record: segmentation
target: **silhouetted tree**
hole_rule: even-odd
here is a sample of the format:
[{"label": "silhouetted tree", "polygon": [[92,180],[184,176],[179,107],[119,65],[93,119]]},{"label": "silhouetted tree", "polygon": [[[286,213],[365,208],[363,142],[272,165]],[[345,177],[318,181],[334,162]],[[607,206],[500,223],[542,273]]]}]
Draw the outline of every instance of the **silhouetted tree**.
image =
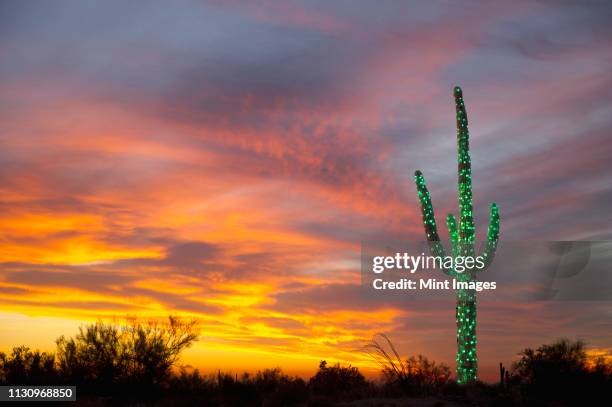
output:
[{"label": "silhouetted tree", "polygon": [[175,317],[170,316],[167,324],[160,324],[156,322],[152,322],[145,324],[134,322],[124,329],[125,340],[124,347],[127,351],[128,375],[138,380],[142,384],[157,384],[164,380],[170,372],[170,368],[176,363],[182,350],[192,345],[198,336],[194,329],[195,321],[184,322]]},{"label": "silhouetted tree", "polygon": [[121,333],[118,327],[99,322],[94,324],[80,327],[77,335],[73,338],[67,338],[63,336],[57,339],[57,358],[58,370],[63,377],[74,382],[95,382],[100,385],[109,385],[125,378],[128,355],[124,344],[121,340]]},{"label": "silhouetted tree", "polygon": [[149,322],[144,323],[134,320],[127,326],[121,327],[100,322],[79,328],[78,334],[73,338],[60,337],[57,341],[57,367],[60,374],[67,382],[86,384],[95,384],[102,387],[111,385],[132,383],[141,386],[158,385],[168,378],[171,368],[177,361],[181,351],[190,346],[197,338],[195,330],[195,321],[184,322],[175,317],[169,316],[167,323]]}]

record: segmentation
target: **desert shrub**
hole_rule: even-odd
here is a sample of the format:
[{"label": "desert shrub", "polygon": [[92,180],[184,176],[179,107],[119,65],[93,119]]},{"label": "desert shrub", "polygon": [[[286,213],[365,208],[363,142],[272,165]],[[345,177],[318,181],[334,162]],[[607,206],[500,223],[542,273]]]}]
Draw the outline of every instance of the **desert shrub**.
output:
[{"label": "desert shrub", "polygon": [[371,383],[367,382],[364,376],[359,372],[358,368],[350,366],[341,366],[339,363],[329,367],[324,359],[320,364],[317,373],[309,380],[308,387],[310,392],[314,400],[321,399],[336,401],[351,401],[365,397],[371,390]]},{"label": "desert shrub", "polygon": [[175,391],[185,394],[207,393],[211,393],[214,386],[214,384],[212,380],[202,375],[198,369],[195,369],[189,372],[185,368],[181,368],[178,374],[171,377],[169,387]]},{"label": "desert shrub", "polygon": [[586,397],[603,397],[606,390],[612,387],[612,368],[609,362],[602,358],[591,363],[587,355],[585,345],[582,341],[570,341],[566,339],[561,339],[551,344],[543,345],[536,349],[527,348],[519,354],[520,358],[513,366],[512,381],[521,385],[525,396],[528,401],[539,400],[561,400],[577,405],[584,403]]},{"label": "desert shrub", "polygon": [[524,350],[519,354],[520,358],[514,365],[514,375],[520,377],[522,382],[530,384],[536,384],[541,388],[560,384],[559,380],[572,382],[576,375],[581,374],[585,370],[587,358],[584,344],[581,341],[571,342],[567,340],[560,340],[550,345],[543,345],[535,350],[528,348]]},{"label": "desert shrub", "polygon": [[62,377],[79,383],[88,382],[96,382],[102,385],[111,384],[126,376],[127,352],[124,348],[125,344],[121,341],[121,333],[118,327],[98,323],[79,328],[78,334],[73,338],[66,338],[62,336],[56,340],[58,369]]},{"label": "desert shrub", "polygon": [[195,331],[195,321],[184,322],[174,317],[170,316],[167,324],[151,323],[143,324],[135,322],[124,329],[124,342],[122,347],[127,350],[123,358],[127,359],[128,375],[142,384],[158,384],[167,378],[171,367],[176,364],[181,352],[186,348],[192,345],[198,336]]},{"label": "desert shrub", "polygon": [[100,322],[81,327],[75,337],[67,338],[63,336],[57,339],[57,368],[60,375],[68,382],[79,384],[94,384],[99,387],[110,387],[120,384],[144,386],[160,385],[169,378],[170,370],[176,363],[181,352],[192,344],[197,338],[195,331],[195,322],[184,322],[171,316],[166,323],[149,322],[143,323],[133,320],[128,326],[120,327]]},{"label": "desert shrub", "polygon": [[28,347],[25,346],[13,347],[11,354],[0,353],[0,383],[29,385],[38,384],[52,384],[56,379],[54,364],[55,359],[54,355],[37,350],[33,351]]},{"label": "desert shrub", "polygon": [[298,377],[292,377],[284,374],[280,368],[262,370],[253,375],[245,373],[240,377],[226,373],[219,372],[211,379],[213,384],[213,395],[211,399],[221,406],[257,406],[274,407],[303,405],[308,396],[306,381]]},{"label": "desert shrub", "polygon": [[420,355],[402,359],[391,340],[385,334],[378,334],[366,345],[365,350],[381,367],[385,385],[386,393],[393,395],[400,393],[414,395],[429,394],[436,393],[452,384],[450,367],[444,364],[429,360],[426,356]]},{"label": "desert shrub", "polygon": [[272,369],[266,369],[257,373],[253,380],[254,383],[263,405],[268,406],[290,406],[298,404],[307,398],[307,389],[306,382],[302,379],[298,377],[291,377],[283,373],[279,367]]},{"label": "desert shrub", "polygon": [[450,381],[451,373],[450,367],[444,364],[431,361],[425,356],[419,354],[417,357],[411,356],[405,361],[409,379],[417,387],[426,389],[439,387],[445,385]]},{"label": "desert shrub", "polygon": [[238,380],[237,376],[220,372],[217,375],[217,398],[217,404],[221,406],[228,407],[253,406],[257,406],[261,405],[261,398],[257,391],[254,383],[248,375],[243,376],[243,380]]}]

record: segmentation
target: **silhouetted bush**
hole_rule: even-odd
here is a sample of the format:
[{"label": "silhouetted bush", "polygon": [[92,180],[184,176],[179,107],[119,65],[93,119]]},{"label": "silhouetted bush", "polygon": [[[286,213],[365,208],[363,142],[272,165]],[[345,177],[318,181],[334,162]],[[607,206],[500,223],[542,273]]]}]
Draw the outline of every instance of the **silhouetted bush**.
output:
[{"label": "silhouetted bush", "polygon": [[261,405],[262,395],[259,394],[253,382],[249,380],[240,380],[234,375],[219,372],[217,378],[217,405],[228,407],[251,406],[257,406]]},{"label": "silhouetted bush", "polygon": [[358,368],[350,366],[342,366],[338,364],[328,367],[326,360],[320,362],[319,369],[315,375],[310,380],[308,384],[309,390],[315,400],[319,399],[323,399],[331,401],[350,401],[365,397],[372,389],[371,385],[358,370]]},{"label": "silhouetted bush", "polygon": [[102,388],[115,388],[119,385],[127,385],[144,387],[159,386],[168,379],[171,367],[175,364],[182,350],[188,347],[198,338],[194,330],[195,322],[184,322],[170,315],[167,323],[147,322],[143,323],[133,320],[128,326],[120,327],[100,322],[79,328],[78,334],[73,338],[60,337],[57,341],[57,368],[60,376],[70,383],[86,385],[94,384]]},{"label": "silhouetted bush", "polygon": [[169,387],[184,394],[202,394],[211,393],[214,386],[213,380],[202,375],[198,369],[188,372],[184,369],[181,369],[179,373],[171,377]]},{"label": "silhouetted bush", "polygon": [[596,398],[605,396],[605,392],[612,388],[612,379],[610,363],[602,358],[591,362],[587,357],[584,343],[580,341],[573,342],[566,339],[561,339],[549,345],[543,345],[535,350],[528,348],[519,353],[520,359],[514,365],[511,381],[520,385],[524,396],[528,402],[543,400],[554,400],[567,402],[573,405],[584,405],[588,397]]},{"label": "silhouetted bush", "polygon": [[447,365],[431,361],[423,355],[413,356],[403,360],[400,356],[391,340],[385,334],[378,334],[366,345],[365,350],[381,367],[385,383],[385,393],[389,395],[407,394],[412,395],[434,394],[451,383],[451,369]]},{"label": "silhouetted bush", "polygon": [[329,366],[326,361],[322,361],[316,374],[308,381],[284,374],[280,368],[262,370],[253,375],[245,373],[241,376],[220,372],[203,377],[198,370],[188,371],[184,366],[173,372],[181,352],[196,339],[193,322],[183,322],[171,317],[166,324],[133,322],[123,327],[100,323],[82,327],[73,338],[58,338],[56,354],[34,351],[24,346],[13,348],[9,354],[0,353],[0,384],[37,385],[64,384],[78,385],[79,400],[88,405],[190,406],[194,405],[230,407],[332,406],[368,398],[436,395],[428,400],[442,406],[444,402],[489,406],[592,405],[589,400],[607,396],[604,392],[612,387],[612,366],[609,357],[589,358],[583,343],[564,340],[521,352],[507,385],[476,383],[460,385],[450,378],[450,368],[430,361],[424,356],[401,359],[388,338],[381,334],[382,341],[372,340],[367,349],[382,364],[383,382],[377,385],[366,380],[356,367],[336,365]]},{"label": "silhouetted bush", "polygon": [[0,383],[21,384],[25,385],[42,384],[48,384],[53,383],[57,379],[54,367],[54,355],[38,351],[32,351],[27,346],[14,347],[10,355],[0,353]]},{"label": "silhouetted bush", "polygon": [[128,351],[126,345],[121,339],[121,333],[118,327],[99,323],[78,328],[80,332],[73,338],[66,338],[62,336],[56,340],[57,348],[56,354],[58,370],[61,376],[69,382],[81,384],[94,382],[101,386],[107,386],[125,379],[127,375]]},{"label": "silhouetted bush", "polygon": [[258,394],[263,395],[262,400],[262,405],[269,406],[290,406],[297,405],[307,399],[307,386],[305,381],[298,377],[291,377],[283,373],[279,367],[272,369],[266,369],[257,373],[253,381],[257,390]]},{"label": "silhouetted bush", "polygon": [[171,368],[178,360],[180,353],[186,348],[192,345],[198,336],[194,329],[196,321],[184,322],[171,316],[166,324],[149,323],[145,324],[133,323],[125,329],[128,366],[128,375],[139,383],[150,384],[158,384],[162,382],[168,377]]},{"label": "silhouetted bush", "polygon": [[298,377],[292,377],[284,374],[280,368],[262,370],[253,375],[245,373],[241,376],[220,372],[213,376],[202,377],[197,370],[191,373],[182,372],[169,381],[172,392],[178,392],[189,395],[192,400],[203,400],[212,405],[227,406],[259,406],[274,407],[303,405],[308,398],[307,386],[304,380]]}]

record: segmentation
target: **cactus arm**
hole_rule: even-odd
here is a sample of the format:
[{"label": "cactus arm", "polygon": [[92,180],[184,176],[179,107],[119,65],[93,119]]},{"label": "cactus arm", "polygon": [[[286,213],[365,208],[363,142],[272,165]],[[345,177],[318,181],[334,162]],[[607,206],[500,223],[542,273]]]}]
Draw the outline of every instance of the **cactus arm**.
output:
[{"label": "cactus arm", "polygon": [[[444,247],[440,241],[433,207],[430,194],[427,188],[424,177],[421,171],[417,170],[414,177],[421,210],[422,220],[427,240],[430,244],[430,251],[436,256],[444,257],[446,256]],[[452,270],[444,270],[448,275]]]},{"label": "cactus arm", "polygon": [[487,237],[487,242],[485,247],[483,251],[482,257],[484,257],[485,268],[489,266],[493,260],[497,247],[498,243],[500,228],[500,221],[499,210],[496,204],[492,203],[490,207],[490,213]]},{"label": "cactus arm", "polygon": [[500,227],[500,221],[499,210],[496,204],[492,203],[490,206],[490,216],[488,230],[488,241],[493,241],[497,242],[499,237]]},{"label": "cactus arm", "polygon": [[460,213],[459,222],[459,241],[462,243],[473,243],[475,238],[473,214],[471,172],[471,160],[469,150],[469,141],[468,120],[461,88],[457,86],[454,89],[454,95],[456,111],[457,142],[458,148],[458,188]]},{"label": "cactus arm", "polygon": [[430,194],[427,188],[424,177],[421,171],[417,170],[415,173],[415,180],[421,211],[423,224],[425,231],[427,241],[440,241],[437,229],[433,207],[431,200]]}]

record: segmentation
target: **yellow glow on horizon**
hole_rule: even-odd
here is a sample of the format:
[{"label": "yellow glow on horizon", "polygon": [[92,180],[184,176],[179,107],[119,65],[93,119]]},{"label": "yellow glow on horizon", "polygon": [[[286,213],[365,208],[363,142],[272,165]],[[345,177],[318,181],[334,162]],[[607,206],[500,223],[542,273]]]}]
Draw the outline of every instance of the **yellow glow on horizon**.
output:
[{"label": "yellow glow on horizon", "polygon": [[[356,365],[366,373],[376,372],[377,366],[365,355],[352,348],[332,348],[317,345],[319,341],[310,341],[311,345],[301,346],[298,352],[293,346],[280,347],[250,344],[245,346],[239,342],[208,336],[203,333],[198,341],[181,356],[180,364],[197,368],[205,373],[213,373],[220,369],[221,371],[241,373],[247,371],[252,373],[262,369],[280,366],[287,373],[307,377],[315,372],[320,361],[324,359],[331,363],[339,363]],[[78,332],[78,326],[94,322],[100,318],[89,319],[40,316],[33,316],[2,311],[0,315],[0,322],[3,326],[10,325],[12,329],[0,338],[0,351],[8,352],[14,346],[24,344],[46,351],[55,351],[55,339],[62,335],[73,336]],[[252,332],[255,338],[262,333],[265,337],[282,339],[292,336],[284,335],[257,324]],[[106,318],[106,323],[122,323]],[[34,336],[38,337],[36,343],[31,343]]]},{"label": "yellow glow on horizon", "polygon": [[50,216],[46,214],[26,213],[15,216],[0,218],[0,227],[6,234],[16,234],[20,236],[35,237],[51,233],[78,230],[85,230],[92,232],[103,230],[102,220],[98,217],[92,215],[82,214],[72,214],[68,216]]},{"label": "yellow glow on horizon", "polygon": [[590,368],[595,368],[597,361],[601,361],[608,364],[612,364],[612,349],[598,348],[594,348],[586,350],[587,360],[587,366]]},{"label": "yellow glow on horizon", "polygon": [[87,236],[78,236],[70,238],[49,241],[44,245],[27,245],[15,243],[4,243],[0,249],[0,262],[24,262],[32,264],[84,265],[108,262],[121,259],[142,258],[160,258],[164,254],[161,250],[153,248],[147,249],[135,249],[115,247],[99,242]]}]

